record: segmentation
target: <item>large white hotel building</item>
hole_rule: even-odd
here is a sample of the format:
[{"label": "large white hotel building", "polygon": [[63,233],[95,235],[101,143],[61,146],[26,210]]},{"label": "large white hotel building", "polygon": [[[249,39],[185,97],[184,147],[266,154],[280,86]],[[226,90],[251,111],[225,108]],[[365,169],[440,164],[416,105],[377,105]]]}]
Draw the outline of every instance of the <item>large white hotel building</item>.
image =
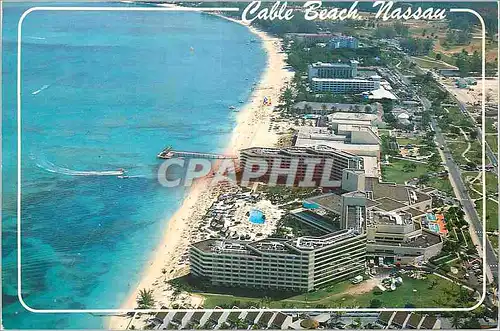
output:
[{"label": "large white hotel building", "polygon": [[306,147],[266,148],[254,147],[240,150],[240,171],[242,175],[242,185],[246,182],[245,178],[248,178],[248,182],[260,182],[264,183],[297,185],[306,178],[317,184],[315,186],[340,187],[341,185],[342,174],[344,169],[363,169],[363,160],[360,156],[324,145],[317,145]]},{"label": "large white hotel building", "polygon": [[316,92],[345,93],[359,93],[380,89],[380,77],[376,75],[366,78],[362,77],[358,77],[358,61],[352,60],[348,63],[327,63],[317,62],[308,66],[308,76],[311,89]]}]

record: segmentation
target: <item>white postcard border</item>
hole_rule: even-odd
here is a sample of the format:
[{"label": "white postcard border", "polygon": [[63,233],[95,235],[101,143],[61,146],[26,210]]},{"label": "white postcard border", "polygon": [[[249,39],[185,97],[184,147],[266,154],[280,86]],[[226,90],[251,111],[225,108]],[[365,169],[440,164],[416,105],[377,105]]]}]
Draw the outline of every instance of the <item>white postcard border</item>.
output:
[{"label": "white postcard border", "polygon": [[[266,309],[173,309],[57,309],[36,309],[27,305],[22,296],[21,259],[21,46],[22,24],[27,15],[36,11],[195,11],[199,12],[208,11],[239,11],[239,8],[229,8],[159,7],[139,7],[135,8],[127,7],[32,7],[24,12],[18,21],[17,50],[17,144],[17,180],[18,184],[17,195],[17,263],[18,271],[17,296],[22,306],[27,310],[34,313],[103,313],[107,314],[137,312],[143,313],[164,312],[176,312],[181,311],[185,312],[242,311],[261,311]],[[486,236],[486,181],[485,126],[485,26],[483,18],[475,10],[463,8],[452,8],[449,12],[471,13],[479,19],[482,27],[482,108],[482,179],[482,219],[483,223],[482,236],[483,283],[481,298],[473,307],[459,308],[328,308],[324,309],[312,308],[302,308],[290,309],[278,308],[273,310],[284,312],[334,312],[338,311],[353,312],[407,311],[412,312],[472,311],[480,306],[486,298],[486,253],[485,248],[487,243]]]}]

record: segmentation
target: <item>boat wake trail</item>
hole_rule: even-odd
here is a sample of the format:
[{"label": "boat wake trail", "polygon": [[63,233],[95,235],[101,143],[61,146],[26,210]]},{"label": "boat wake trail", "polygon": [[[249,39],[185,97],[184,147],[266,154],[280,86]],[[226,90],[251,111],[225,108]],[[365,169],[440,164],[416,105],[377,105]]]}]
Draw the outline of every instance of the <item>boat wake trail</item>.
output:
[{"label": "boat wake trail", "polygon": [[36,95],[49,87],[49,85],[43,85],[41,88],[33,92],[32,91],[32,95]]},{"label": "boat wake trail", "polygon": [[42,37],[30,36],[25,37],[29,39],[41,40],[45,40],[47,38]]},{"label": "boat wake trail", "polygon": [[83,171],[73,170],[61,167],[54,164],[48,161],[44,160],[37,161],[37,166],[49,172],[73,176],[124,176],[124,171],[123,169],[104,171]]}]

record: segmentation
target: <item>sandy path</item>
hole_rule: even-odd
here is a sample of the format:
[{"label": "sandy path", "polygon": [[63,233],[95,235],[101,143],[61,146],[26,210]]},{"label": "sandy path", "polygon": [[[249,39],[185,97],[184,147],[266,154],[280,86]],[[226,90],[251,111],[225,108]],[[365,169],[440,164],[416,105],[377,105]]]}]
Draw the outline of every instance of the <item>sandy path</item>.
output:
[{"label": "sandy path", "polygon": [[[207,186],[206,183],[199,181],[190,191],[179,210],[168,221],[168,227],[164,238],[154,254],[139,283],[134,285],[128,298],[121,304],[120,309],[132,309],[136,307],[136,298],[139,290],[145,288],[154,290],[154,295],[159,306],[164,305],[168,307],[172,293],[164,283],[165,279],[174,278],[179,271],[178,259],[188,248],[196,228],[205,212],[210,206],[217,195],[217,188]],[[268,129],[273,108],[268,106],[262,106],[263,97],[270,97],[274,106],[279,98],[280,91],[292,77],[294,73],[284,70],[286,55],[281,52],[281,41],[249,26],[249,30],[261,39],[268,57],[267,65],[259,83],[256,87],[248,103],[238,114],[237,123],[228,146],[227,154],[235,154],[240,149],[252,146],[273,146],[277,140],[277,135]],[[125,329],[130,322],[130,318],[114,316],[109,319],[108,328],[113,329]],[[201,304],[201,299],[193,296],[190,300],[191,305],[195,306]],[[229,19],[240,24],[241,22]]]},{"label": "sandy path", "polygon": [[346,294],[351,295],[358,295],[366,293],[371,291],[376,287],[379,282],[380,281],[375,278],[369,278],[358,285],[353,287],[342,293],[342,295]]}]

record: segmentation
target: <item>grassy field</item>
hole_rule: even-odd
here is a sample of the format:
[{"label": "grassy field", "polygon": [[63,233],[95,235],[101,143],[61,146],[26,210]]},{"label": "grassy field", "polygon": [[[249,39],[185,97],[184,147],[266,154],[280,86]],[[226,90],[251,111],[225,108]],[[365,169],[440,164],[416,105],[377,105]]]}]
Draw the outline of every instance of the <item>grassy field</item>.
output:
[{"label": "grassy field", "polygon": [[434,177],[429,179],[428,183],[425,185],[435,188],[452,196],[454,196],[453,188],[452,187],[450,182],[448,178],[440,178]]},{"label": "grassy field", "polygon": [[[390,165],[382,165],[382,177],[385,182],[393,182],[399,184],[403,184],[408,181],[414,178],[417,178],[422,175],[430,172],[427,165],[404,160],[394,159],[392,157]],[[426,185],[447,193],[453,196],[453,190],[450,182],[448,178],[443,178],[431,177]],[[414,164],[416,167],[414,171],[406,172],[402,169],[404,169],[405,164]],[[438,171],[442,171],[441,167]]]},{"label": "grassy field", "polygon": [[488,144],[494,153],[497,153],[498,151],[497,136],[496,134],[494,135],[486,135],[486,140]]},{"label": "grassy field", "polygon": [[397,138],[397,143],[401,146],[405,146],[409,144],[415,145],[419,145],[423,144],[422,140],[418,138],[413,139],[405,138]]},{"label": "grassy field", "polygon": [[[434,52],[438,52],[442,54],[442,59],[447,62],[454,64],[455,62],[453,57],[451,56],[456,53],[460,53],[464,48],[471,55],[474,51],[478,51],[481,54],[482,51],[481,40],[480,38],[473,38],[468,45],[458,45],[447,47],[443,47],[441,43],[445,40],[444,36],[439,38],[435,44],[434,48]],[[497,58],[498,45],[496,41],[492,41],[488,40],[486,44],[486,59],[488,62],[493,61]],[[448,58],[444,58],[446,56],[452,59],[452,61],[448,61]]]},{"label": "grassy field", "polygon": [[[471,180],[476,177],[480,173],[476,171],[465,171],[461,173],[463,181],[469,189],[469,195],[472,199],[476,199],[481,198],[482,195],[470,189],[472,187],[473,187],[480,192],[483,190],[480,187],[479,189],[474,185],[469,184],[469,180]],[[478,185],[480,184],[475,184]]]},{"label": "grassy field", "polygon": [[353,285],[348,282],[339,283],[322,290],[276,299],[271,297],[262,299],[262,297],[245,297],[228,294],[220,295],[220,294],[198,293],[205,297],[204,308],[208,309],[223,305],[231,305],[238,302],[247,304],[252,303],[271,308],[275,308],[292,307],[297,308],[334,307],[369,307],[371,299],[379,299],[382,303],[382,307],[393,308],[409,306],[422,307],[433,307],[452,306],[456,304],[456,298],[457,286],[450,282],[434,275],[428,275],[427,280],[419,280],[403,277],[403,284],[394,291],[390,292],[386,291],[381,293],[378,289],[373,290],[367,293],[360,294],[356,294],[356,288],[364,284]]},{"label": "grassy field", "polygon": [[[495,173],[490,172],[486,172],[486,193],[489,194],[496,194],[497,192],[497,177]],[[482,185],[481,181],[478,181],[473,184],[474,188],[480,192],[482,192]]]},{"label": "grassy field", "polygon": [[447,145],[450,150],[454,160],[458,164],[464,165],[468,163],[467,159],[476,164],[482,165],[481,146],[478,141],[471,141],[471,147],[465,155],[465,157],[461,154],[468,148],[468,143],[460,141],[455,141],[451,142],[447,142]]},{"label": "grassy field", "polygon": [[495,251],[498,257],[498,240],[499,240],[498,235],[488,234],[488,239],[492,245],[495,249]]},{"label": "grassy field", "polygon": [[448,111],[448,119],[450,120],[450,124],[457,126],[471,126],[472,124],[471,120],[463,114],[461,110],[460,110],[457,105],[452,107],[445,107]]},{"label": "grassy field", "polygon": [[476,140],[472,141],[471,142],[471,147],[467,153],[466,152],[466,157],[474,163],[481,165],[482,163],[482,156],[481,152],[482,144],[481,144]]},{"label": "grassy field", "polygon": [[488,133],[496,133],[498,132],[493,125],[494,121],[494,119],[488,117],[485,121],[485,132]]},{"label": "grassy field", "polygon": [[[493,231],[498,230],[498,205],[497,203],[493,201],[488,199],[486,202],[486,230],[489,231]],[[478,200],[480,201],[476,201],[476,209],[481,220],[482,216],[482,200]]]},{"label": "grassy field", "polygon": [[380,137],[385,136],[389,136],[390,134],[390,130],[388,129],[383,129],[379,128],[378,131]]},{"label": "grassy field", "polygon": [[[384,181],[388,182],[392,182],[400,184],[403,184],[407,181],[413,178],[417,178],[420,176],[429,172],[426,165],[409,161],[402,160],[396,159],[391,158],[391,165],[382,165],[382,176]],[[408,172],[403,171],[404,164],[414,164],[416,167],[414,171]]]},{"label": "grassy field", "polygon": [[454,66],[456,63],[456,59],[452,56],[444,53],[431,51],[429,54],[429,57],[434,58],[435,58],[437,53],[439,53],[441,56],[441,61],[442,61]]},{"label": "grassy field", "polygon": [[453,157],[453,160],[458,164],[465,164],[467,163],[464,157],[462,157],[462,154],[466,149],[468,145],[466,142],[447,142],[447,146],[449,149]]},{"label": "grassy field", "polygon": [[411,57],[412,61],[413,61],[420,67],[424,69],[448,69],[455,68],[455,67],[443,61],[439,61],[434,58],[432,58],[428,56],[425,56],[421,57]]}]

